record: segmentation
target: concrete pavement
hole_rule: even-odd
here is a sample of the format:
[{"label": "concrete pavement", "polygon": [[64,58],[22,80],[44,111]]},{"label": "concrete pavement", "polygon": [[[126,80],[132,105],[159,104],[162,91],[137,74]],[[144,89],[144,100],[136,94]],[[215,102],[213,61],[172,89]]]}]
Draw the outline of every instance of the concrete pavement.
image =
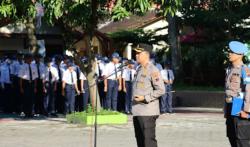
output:
[{"label": "concrete pavement", "polygon": [[[229,147],[229,145],[225,133],[225,121],[222,113],[220,109],[186,108],[178,108],[176,111],[177,113],[173,115],[161,115],[157,121],[157,138],[159,147]],[[56,118],[29,120],[22,120],[18,118],[5,118],[0,119],[0,147],[74,147],[93,147],[94,136],[94,127],[72,124],[67,124],[65,118]],[[133,130],[132,117],[129,116],[128,124],[124,125],[114,125],[110,126],[106,125],[98,126],[97,147],[136,147],[136,143]]]}]

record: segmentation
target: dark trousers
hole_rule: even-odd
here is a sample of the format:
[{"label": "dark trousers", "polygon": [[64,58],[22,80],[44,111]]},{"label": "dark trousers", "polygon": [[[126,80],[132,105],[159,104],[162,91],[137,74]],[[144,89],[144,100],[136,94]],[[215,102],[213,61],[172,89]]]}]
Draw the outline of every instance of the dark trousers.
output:
[{"label": "dark trousers", "polygon": [[23,84],[24,96],[24,112],[26,116],[32,116],[32,113],[34,112],[32,112],[34,104],[34,81],[31,82],[26,80],[23,80]]},{"label": "dark trousers", "polygon": [[227,132],[227,136],[231,145],[231,147],[250,147],[250,121],[246,119],[241,119],[240,117],[236,117],[232,116],[231,115],[232,104],[226,104],[226,122]]},{"label": "dark trousers", "polygon": [[47,92],[45,93],[43,101],[44,111],[43,110],[44,114],[56,113],[55,112],[55,97],[54,84],[57,84],[55,83],[51,83],[47,82],[46,81],[45,86]]},{"label": "dark trousers", "polygon": [[56,98],[55,101],[56,111],[59,113],[64,113],[65,111],[65,98],[66,97],[62,96],[62,82],[58,81],[57,84]]},{"label": "dark trousers", "polygon": [[165,84],[165,89],[166,93],[161,97],[160,102],[160,109],[161,113],[171,113],[173,112],[172,103],[172,95],[171,90],[172,92],[172,86],[170,85]]},{"label": "dark trousers", "polygon": [[125,84],[127,85],[125,85],[126,87],[126,91],[125,106],[125,112],[131,112],[132,106],[132,93],[133,83],[132,82],[128,82],[128,80]]},{"label": "dark trousers", "polygon": [[65,113],[71,113],[75,111],[75,96],[76,94],[74,85],[70,85],[66,84],[65,89]]},{"label": "dark trousers", "polygon": [[87,110],[87,108],[90,96],[89,89],[88,81],[86,80],[85,79],[84,84],[85,93],[83,93],[83,111]]},{"label": "dark trousers", "polygon": [[20,82],[20,77],[19,79],[16,75],[13,79],[13,96],[14,102],[13,107],[15,108],[15,112],[19,113],[23,111],[23,102],[24,100],[22,99],[23,97],[21,93],[20,92],[20,88],[19,84],[20,86],[19,80]]},{"label": "dark trousers", "polygon": [[10,113],[14,112],[13,103],[14,105],[13,93],[13,89],[12,84],[9,84],[5,83],[4,85],[3,94],[3,98],[4,112],[6,113]]},{"label": "dark trousers", "polygon": [[137,147],[157,147],[157,142],[155,133],[156,123],[156,118],[157,120],[158,116],[134,116],[133,119],[135,135],[137,143]]},{"label": "dark trousers", "polygon": [[38,114],[42,114],[44,110],[43,101],[44,97],[43,92],[43,81],[41,79],[37,79],[37,93],[35,95],[35,113]]},{"label": "dark trousers", "polygon": [[[83,94],[81,93],[80,95],[76,95],[75,98],[75,110],[76,112],[80,112],[83,111]],[[79,89],[81,86],[81,81],[79,80],[77,82],[78,84]]]},{"label": "dark trousers", "polygon": [[104,102],[105,98],[104,86],[104,82],[102,81],[98,83],[98,90],[100,98],[101,107],[104,107],[104,104],[105,100]]},{"label": "dark trousers", "polygon": [[108,83],[106,98],[106,107],[104,108],[109,109],[116,111],[117,111],[117,104],[118,88],[118,81],[116,80],[110,80],[108,79],[107,85]]}]

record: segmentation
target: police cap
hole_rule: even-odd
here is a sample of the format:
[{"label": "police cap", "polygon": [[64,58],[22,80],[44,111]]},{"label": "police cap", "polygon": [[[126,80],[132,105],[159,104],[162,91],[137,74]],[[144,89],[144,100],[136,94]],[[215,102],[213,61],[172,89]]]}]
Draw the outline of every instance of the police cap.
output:
[{"label": "police cap", "polygon": [[232,52],[236,54],[240,54],[243,55],[247,53],[248,49],[246,46],[246,44],[245,46],[242,42],[236,41],[232,41],[229,43],[229,47]]}]

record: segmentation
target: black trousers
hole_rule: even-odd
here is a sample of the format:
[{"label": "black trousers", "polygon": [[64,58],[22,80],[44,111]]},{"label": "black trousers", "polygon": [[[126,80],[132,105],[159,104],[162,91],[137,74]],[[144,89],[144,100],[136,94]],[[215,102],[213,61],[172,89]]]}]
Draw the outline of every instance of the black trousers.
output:
[{"label": "black trousers", "polygon": [[24,96],[24,111],[25,115],[29,117],[30,116],[32,116],[32,113],[34,112],[32,112],[34,104],[34,81],[31,82],[26,80],[23,80],[23,84]]},{"label": "black trousers", "polygon": [[231,145],[231,147],[250,147],[250,121],[246,119],[241,119],[243,118],[231,116],[231,114],[232,104],[226,104],[226,120],[227,132],[227,136]]},{"label": "black trousers", "polygon": [[37,93],[35,95],[35,113],[38,114],[42,114],[44,112],[43,99],[44,98],[43,91],[43,81],[40,79],[38,79],[37,82]]},{"label": "black trousers", "polygon": [[5,113],[9,113],[14,112],[13,103],[14,105],[13,93],[13,89],[12,84],[9,84],[5,83],[4,86],[3,94],[3,98],[4,102],[3,101],[4,107],[4,111]]},{"label": "black trousers", "polygon": [[56,111],[59,113],[64,113],[65,111],[65,98],[66,97],[62,96],[62,82],[58,81],[57,84],[57,88],[55,101]]},{"label": "black trousers", "polygon": [[137,147],[157,147],[157,142],[155,133],[156,123],[156,119],[159,117],[157,116],[134,116],[133,119],[135,134],[136,139],[137,143]]},{"label": "black trousers", "polygon": [[45,83],[45,87],[47,91],[47,92],[44,96],[43,102],[43,106],[44,108],[43,113],[47,115],[47,114],[54,113],[55,113],[55,95],[54,88],[54,84],[57,84],[55,83],[51,83],[47,82]]},{"label": "black trousers", "polygon": [[23,103],[24,99],[23,101],[23,96],[20,91],[20,82],[19,84],[20,79],[20,77],[19,79],[16,75],[13,80],[13,93],[14,103],[13,107],[15,108],[15,112],[20,113],[23,111]]}]

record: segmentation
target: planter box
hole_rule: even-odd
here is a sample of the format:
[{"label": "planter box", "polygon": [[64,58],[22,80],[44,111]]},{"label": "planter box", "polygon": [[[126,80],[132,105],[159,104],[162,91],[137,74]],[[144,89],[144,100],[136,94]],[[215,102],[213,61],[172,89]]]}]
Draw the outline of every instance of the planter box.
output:
[{"label": "planter box", "polygon": [[[105,124],[126,124],[128,120],[128,119],[127,115],[120,113],[116,114],[113,114],[97,115],[97,123],[98,125]],[[80,124],[93,125],[95,122],[95,116],[93,115],[88,115],[85,113],[74,113],[76,114],[71,114],[66,116],[68,124],[69,123]]]}]

